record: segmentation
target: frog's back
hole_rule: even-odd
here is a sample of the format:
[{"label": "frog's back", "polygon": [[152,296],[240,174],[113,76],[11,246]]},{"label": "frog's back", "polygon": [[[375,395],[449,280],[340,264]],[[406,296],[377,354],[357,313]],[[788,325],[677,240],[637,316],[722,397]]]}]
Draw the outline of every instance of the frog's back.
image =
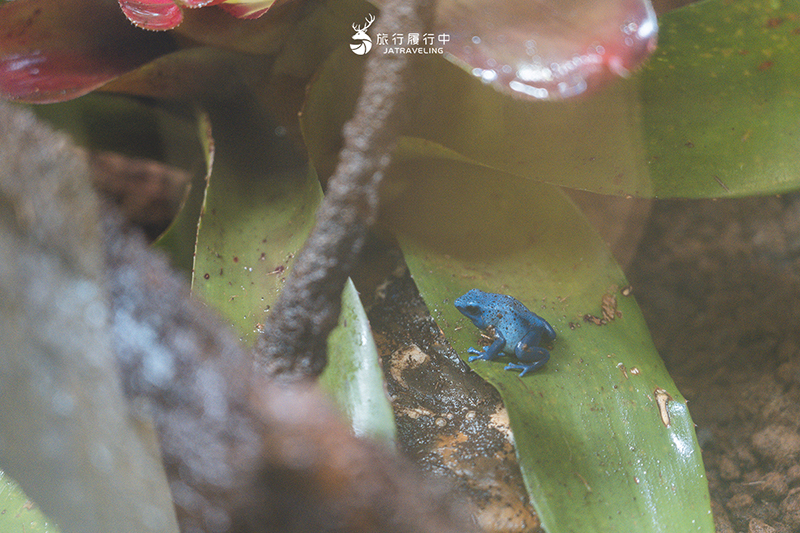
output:
[{"label": "frog's back", "polygon": [[550,324],[544,319],[535,313],[531,311],[523,304],[511,296],[498,295],[508,299],[503,302],[504,306],[512,312],[513,316],[513,324],[506,324],[507,328],[513,329],[513,334],[509,330],[509,335],[520,339],[531,330],[535,329],[540,331],[544,342],[553,342],[556,338],[556,333]]}]

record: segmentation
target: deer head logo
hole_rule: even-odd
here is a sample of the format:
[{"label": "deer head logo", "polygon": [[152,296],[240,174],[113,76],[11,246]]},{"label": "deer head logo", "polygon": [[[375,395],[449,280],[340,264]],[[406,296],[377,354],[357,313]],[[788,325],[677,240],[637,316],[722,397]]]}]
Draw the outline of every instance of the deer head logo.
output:
[{"label": "deer head logo", "polygon": [[362,26],[358,26],[355,23],[351,26],[356,33],[351,37],[355,42],[350,44],[351,50],[358,55],[364,55],[369,52],[373,45],[371,37],[365,32],[375,20],[375,16],[369,13],[369,16],[365,18],[366,24]]}]

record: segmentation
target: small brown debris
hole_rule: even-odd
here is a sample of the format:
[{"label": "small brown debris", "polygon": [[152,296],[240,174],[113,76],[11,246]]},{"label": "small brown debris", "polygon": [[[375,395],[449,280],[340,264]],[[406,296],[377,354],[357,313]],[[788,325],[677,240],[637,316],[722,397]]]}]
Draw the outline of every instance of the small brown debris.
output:
[{"label": "small brown debris", "polygon": [[669,401],[672,401],[672,397],[668,394],[666,390],[659,387],[654,390],[654,395],[658,408],[662,423],[668,428],[670,425],[670,418],[667,406]]},{"label": "small brown debris", "polygon": [[589,314],[585,314],[583,317],[583,321],[592,323],[595,325],[600,326],[605,325],[607,324],[607,320],[601,319],[593,315]]},{"label": "small brown debris", "polygon": [[763,500],[774,501],[779,501],[785,497],[789,489],[785,476],[777,472],[770,472],[763,477],[759,486],[758,487],[756,495]]},{"label": "small brown debris", "polygon": [[800,482],[800,465],[796,464],[789,468],[786,474],[787,478],[787,482],[791,485],[793,485]]},{"label": "small brown debris", "polygon": [[785,499],[780,503],[780,510],[783,514],[783,520],[785,524],[794,530],[800,527],[800,486],[791,490]]},{"label": "small brown debris", "polygon": [[736,514],[742,511],[746,511],[750,509],[754,504],[754,500],[752,496],[746,493],[739,493],[730,498],[727,503],[726,506],[730,511]]},{"label": "small brown debris", "polygon": [[748,524],[748,533],[774,533],[777,531],[773,527],[753,517]]},{"label": "small brown debris", "polygon": [[715,500],[711,502],[714,519],[715,529],[716,533],[735,533],[735,530],[732,525],[723,506]]},{"label": "small brown debris", "polygon": [[610,321],[614,320],[618,316],[616,295],[607,293],[602,297],[602,301],[601,305],[603,317],[606,321]]}]

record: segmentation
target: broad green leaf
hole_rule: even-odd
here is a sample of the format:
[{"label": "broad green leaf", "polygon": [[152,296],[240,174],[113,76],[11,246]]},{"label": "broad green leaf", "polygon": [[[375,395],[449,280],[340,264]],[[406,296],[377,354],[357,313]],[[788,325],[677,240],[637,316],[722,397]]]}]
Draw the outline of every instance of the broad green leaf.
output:
[{"label": "broad green leaf", "polygon": [[34,503],[30,501],[16,482],[0,470],[0,531],[7,532],[48,533],[57,533],[61,530],[42,513]]},{"label": "broad green leaf", "polygon": [[732,2],[713,0],[690,5],[662,16],[659,48],[640,76],[645,146],[648,165],[654,184],[654,194],[660,197],[713,197],[784,192],[800,187],[800,85],[800,34],[797,22],[800,5],[799,1],[747,0]]},{"label": "broad green leaf", "polygon": [[[420,69],[414,83],[420,94],[413,102],[404,133],[443,157],[470,160],[520,177],[606,194],[651,197],[711,197],[784,192],[800,187],[800,160],[795,156],[800,148],[800,88],[800,41],[795,20],[800,9],[800,1],[743,0],[738,2],[709,0],[667,13],[660,19],[661,33],[659,47],[644,69],[630,79],[618,81],[596,95],[557,103],[519,101],[502,95],[435,55],[421,57]],[[340,142],[341,126],[349,116],[362,74],[363,61],[345,49],[330,56],[308,94],[303,122],[310,150],[322,176],[331,173]],[[331,100],[344,105],[329,106]]]},{"label": "broad green leaf", "polygon": [[[590,97],[559,102],[533,102],[517,100],[499,93],[439,56],[423,56],[420,60],[414,83],[418,94],[409,106],[410,114],[403,132],[415,144],[425,144],[432,153],[438,152],[439,156],[465,159],[522,177],[611,194],[634,194],[646,196],[652,192],[646,170],[639,123],[640,113],[633,84],[619,82]],[[302,120],[309,150],[321,176],[330,175],[341,143],[340,133],[343,123],[349,118],[362,74],[363,61],[346,49],[335,52],[321,69],[308,95]],[[330,101],[342,102],[336,106],[329,105]]]},{"label": "broad green leaf", "polygon": [[[465,360],[468,346],[478,346],[479,332],[453,307],[453,299],[473,288],[513,295],[551,323],[559,335],[551,350],[552,358],[543,369],[520,379],[519,373],[503,370],[507,359],[498,362],[476,361],[469,366],[498,389],[508,410],[524,480],[545,529],[550,533],[578,532],[714,532],[708,490],[699,448],[685,402],[659,358],[634,297],[621,294],[627,282],[600,238],[558,188],[531,181],[516,181],[508,175],[459,162],[429,159],[397,163],[387,188],[384,224],[398,236],[413,276],[435,319]],[[603,326],[584,321],[585,315],[602,316],[601,300],[614,296],[619,315]],[[669,398],[660,410],[657,398]]]},{"label": "broad green leaf", "polygon": [[146,97],[188,102],[217,102],[221,100],[236,101],[243,84],[252,83],[264,77],[270,65],[266,58],[208,46],[181,49],[160,57],[107,83],[100,90]]},{"label": "broad green leaf", "polygon": [[214,161],[198,229],[192,289],[233,324],[244,342],[253,343],[268,311],[281,289],[296,252],[304,242],[313,224],[315,210],[323,194],[314,173],[297,155],[288,138],[273,124],[253,107],[247,107],[246,103],[235,113],[211,112],[211,123],[214,142]]},{"label": "broad green leaf", "polygon": [[[236,330],[245,343],[253,343],[270,307],[281,290],[296,253],[303,244],[313,224],[322,193],[315,173],[307,164],[298,165],[287,139],[279,135],[264,135],[276,129],[253,109],[248,113],[232,116],[212,113],[211,123],[213,143],[207,143],[207,160],[213,161],[198,230],[192,288],[235,326]],[[349,419],[357,435],[366,435],[387,441],[394,439],[394,419],[384,388],[377,353],[366,316],[354,287],[348,282],[344,294],[340,323],[329,339],[330,363],[323,380]]]},{"label": "broad green leaf", "polygon": [[302,79],[310,78],[325,58],[339,46],[350,42],[353,35],[353,24],[363,24],[365,15],[378,12],[370,4],[363,0],[329,0],[316,3],[296,25],[276,60],[273,72],[279,76],[286,75]]},{"label": "broad green leaf", "polygon": [[357,436],[370,437],[390,444],[394,442],[396,431],[393,411],[385,392],[383,375],[378,354],[367,317],[352,281],[348,280],[342,298],[342,310],[337,328],[330,335],[328,341],[328,365],[320,378],[321,385],[331,393],[347,418]]}]

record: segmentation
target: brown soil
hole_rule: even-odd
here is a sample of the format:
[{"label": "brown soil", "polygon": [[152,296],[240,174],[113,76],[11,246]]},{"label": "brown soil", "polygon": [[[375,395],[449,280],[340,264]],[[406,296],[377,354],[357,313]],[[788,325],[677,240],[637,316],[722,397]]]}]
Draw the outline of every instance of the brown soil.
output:
[{"label": "brown soil", "polygon": [[774,197],[711,201],[655,201],[640,245],[627,272],[658,349],[677,384],[687,398],[703,451],[718,532],[800,532],[800,327],[800,194]]}]

